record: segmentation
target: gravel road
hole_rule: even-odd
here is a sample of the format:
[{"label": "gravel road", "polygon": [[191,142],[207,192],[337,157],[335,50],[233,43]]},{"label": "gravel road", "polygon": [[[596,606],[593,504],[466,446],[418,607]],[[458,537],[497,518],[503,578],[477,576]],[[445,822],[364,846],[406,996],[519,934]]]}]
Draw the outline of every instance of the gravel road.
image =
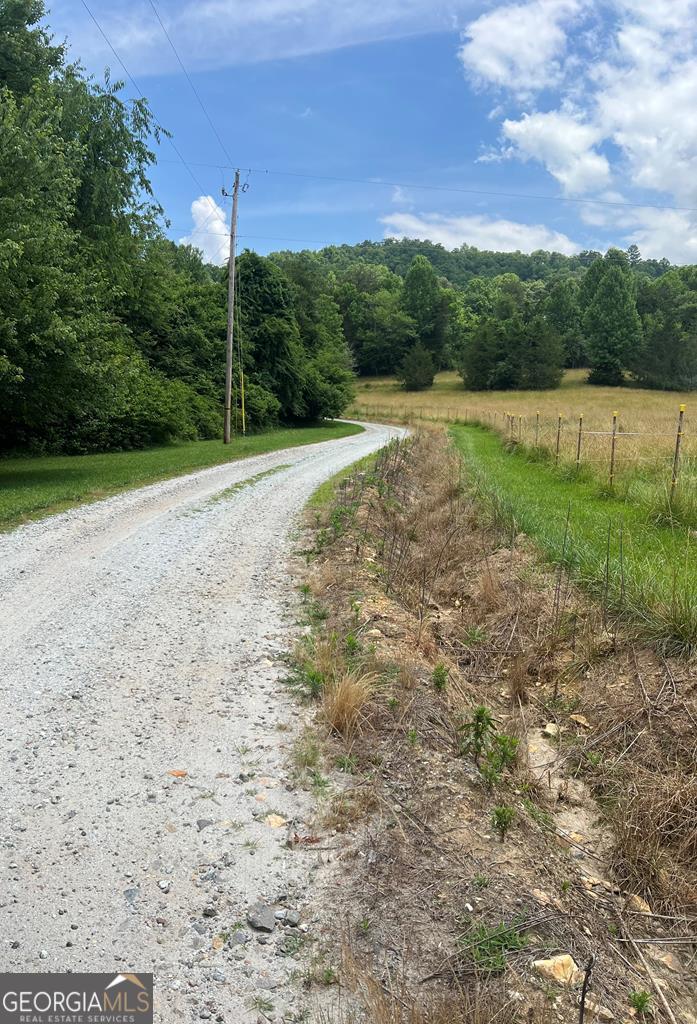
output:
[{"label": "gravel road", "polygon": [[[367,424],[362,435],[255,457],[142,488],[20,528],[0,538],[0,971],[151,971],[155,973],[156,1021],[169,1022],[208,1019],[243,1024],[248,1021],[293,1019],[302,998],[288,979],[296,964],[291,955],[313,920],[303,912],[320,853],[285,845],[289,834],[307,832],[308,797],[289,782],[285,766],[300,712],[279,681],[285,672],[279,660],[298,634],[298,603],[288,566],[299,515],[312,490],[337,471],[383,445],[399,429]],[[257,901],[287,917],[269,933],[249,926],[246,913]]]}]

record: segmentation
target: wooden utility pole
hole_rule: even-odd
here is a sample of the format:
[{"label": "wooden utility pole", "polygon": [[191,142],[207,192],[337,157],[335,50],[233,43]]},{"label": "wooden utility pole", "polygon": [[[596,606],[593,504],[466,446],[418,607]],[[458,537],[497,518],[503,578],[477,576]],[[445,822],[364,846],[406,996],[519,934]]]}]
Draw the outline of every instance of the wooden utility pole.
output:
[{"label": "wooden utility pole", "polygon": [[[224,444],[230,443],[231,437],[231,416],[232,394],[234,315],[235,281],[236,237],[238,200],[240,172],[236,169],[234,182],[232,210],[230,229],[230,243],[228,265],[229,276],[228,287],[227,332],[226,361],[225,399],[224,422]],[[243,418],[243,434],[245,426]]]}]

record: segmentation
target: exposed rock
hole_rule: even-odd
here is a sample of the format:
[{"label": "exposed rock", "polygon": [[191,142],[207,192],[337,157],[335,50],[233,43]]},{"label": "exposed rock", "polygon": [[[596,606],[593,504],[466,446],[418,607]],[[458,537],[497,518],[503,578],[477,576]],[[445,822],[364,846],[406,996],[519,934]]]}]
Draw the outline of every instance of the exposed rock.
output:
[{"label": "exposed rock", "polygon": [[635,893],[629,896],[626,902],[626,908],[635,912],[650,914],[651,912],[651,907],[642,897]]},{"label": "exposed rock", "polygon": [[547,738],[555,739],[559,737],[560,731],[559,726],[552,722],[548,722],[541,731],[543,736]]},{"label": "exposed rock", "polygon": [[531,893],[539,903],[545,906],[551,905],[552,901],[548,894],[541,890],[537,888],[532,888]]},{"label": "exposed rock", "polygon": [[579,969],[573,958],[568,954],[562,954],[546,959],[534,961],[532,967],[537,973],[549,980],[568,986],[573,986],[582,980],[584,974]]},{"label": "exposed rock", "polygon": [[606,1007],[591,1000],[586,999],[585,1007],[587,1012],[597,1019],[597,1020],[610,1022],[615,1020],[614,1014]]},{"label": "exposed rock", "polygon": [[671,971],[675,973],[682,973],[683,969],[677,957],[671,952],[659,947],[653,947],[649,946],[648,951],[654,960],[661,963]]},{"label": "exposed rock", "polygon": [[587,729],[591,729],[591,724],[586,717],[580,714],[574,714],[570,716],[570,720],[579,725],[583,728]]},{"label": "exposed rock", "polygon": [[257,903],[247,913],[247,921],[252,928],[267,932],[273,932],[276,922],[275,907]]},{"label": "exposed rock", "polygon": [[214,824],[214,821],[210,819],[198,819],[196,823],[198,831],[202,831],[206,828]]}]

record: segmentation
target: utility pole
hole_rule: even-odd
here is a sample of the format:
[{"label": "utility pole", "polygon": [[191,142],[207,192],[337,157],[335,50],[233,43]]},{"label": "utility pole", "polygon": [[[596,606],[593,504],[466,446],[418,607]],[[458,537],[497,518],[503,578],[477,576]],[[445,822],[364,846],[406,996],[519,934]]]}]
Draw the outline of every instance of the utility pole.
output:
[{"label": "utility pole", "polygon": [[[229,276],[228,287],[227,332],[226,361],[225,399],[224,422],[224,443],[229,445],[231,438],[232,371],[233,364],[234,305],[235,293],[235,269],[237,216],[240,173],[238,168],[235,172],[231,221],[230,228],[230,243],[228,265]],[[243,412],[243,433],[245,433],[245,421]],[[223,188],[223,195],[228,195]],[[240,385],[243,389],[243,380]]]}]

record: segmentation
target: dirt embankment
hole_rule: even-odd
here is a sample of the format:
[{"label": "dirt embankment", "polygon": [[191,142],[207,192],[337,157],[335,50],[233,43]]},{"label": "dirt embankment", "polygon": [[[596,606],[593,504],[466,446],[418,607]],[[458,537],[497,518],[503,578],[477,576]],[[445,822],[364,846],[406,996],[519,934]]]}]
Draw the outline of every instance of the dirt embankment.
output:
[{"label": "dirt embankment", "polygon": [[306,603],[314,631],[296,653],[295,685],[316,706],[315,724],[296,750],[297,771],[322,794],[316,829],[329,831],[339,868],[322,900],[327,927],[322,955],[342,964],[331,1020],[379,1022],[506,1022],[652,1020],[695,1024],[697,992],[695,963],[697,907],[697,692],[691,664],[666,661],[644,649],[578,593],[565,573],[542,567],[524,537],[501,535],[486,508],[474,501],[443,435],[428,433],[394,446],[370,469],[343,483],[334,505],[310,525],[315,555],[306,578]]}]

